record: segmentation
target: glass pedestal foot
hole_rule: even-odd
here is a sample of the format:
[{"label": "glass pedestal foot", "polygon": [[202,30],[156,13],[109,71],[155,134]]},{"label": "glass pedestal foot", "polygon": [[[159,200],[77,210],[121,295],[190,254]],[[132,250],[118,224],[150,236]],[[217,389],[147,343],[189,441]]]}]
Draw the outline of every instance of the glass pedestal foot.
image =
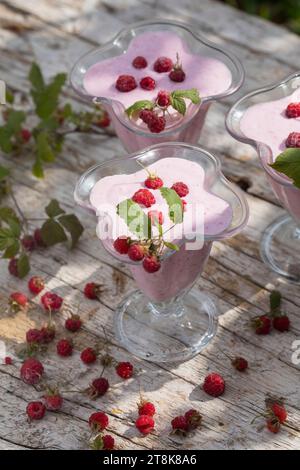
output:
[{"label": "glass pedestal foot", "polygon": [[160,313],[155,303],[155,308],[140,291],[133,292],[120,304],[116,311],[115,322],[115,327],[118,341],[131,353],[143,359],[153,362],[182,362],[191,358],[201,351],[211,340],[216,333],[217,321],[217,308],[214,302],[208,295],[192,290],[183,297],[173,304],[175,309],[169,309],[168,314]]},{"label": "glass pedestal foot", "polygon": [[267,228],[263,235],[261,245],[261,255],[263,260],[272,270],[294,282],[300,282],[300,228],[288,214],[277,219],[271,224]]}]

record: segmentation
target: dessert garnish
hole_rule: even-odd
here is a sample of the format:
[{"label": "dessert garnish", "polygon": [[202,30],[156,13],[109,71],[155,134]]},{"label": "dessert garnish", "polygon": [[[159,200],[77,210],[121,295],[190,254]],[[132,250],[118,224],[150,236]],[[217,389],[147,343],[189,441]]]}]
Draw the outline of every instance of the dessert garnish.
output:
[{"label": "dessert garnish", "polygon": [[186,75],[184,71],[183,70],[182,65],[179,58],[179,54],[177,52],[176,57],[176,62],[173,67],[173,68],[169,74],[169,79],[175,82],[183,82],[185,79]]},{"label": "dessert garnish", "polygon": [[290,103],[287,107],[285,113],[288,118],[295,118],[300,117],[300,102],[295,102],[297,103]]},{"label": "dessert garnish", "polygon": [[173,62],[170,58],[164,57],[159,57],[155,62],[153,67],[156,72],[159,73],[164,73],[169,72],[171,71],[173,66]]},{"label": "dessert garnish", "polygon": [[132,62],[133,67],[137,69],[141,69],[146,68],[148,64],[146,58],[142,56],[137,56]]},{"label": "dessert garnish", "polygon": [[[288,148],[284,151],[278,155],[274,163],[270,164],[271,167],[277,171],[284,174],[293,180],[293,185],[300,189],[300,148]],[[297,147],[300,147],[300,133],[292,133],[294,134],[298,134],[297,141],[298,144]]]},{"label": "dessert garnish", "polygon": [[291,132],[288,136],[286,140],[286,147],[291,148],[300,148],[300,132]]},{"label": "dessert garnish", "polygon": [[151,91],[151,90],[155,89],[156,85],[156,84],[155,80],[151,77],[149,76],[145,76],[147,77],[142,78],[139,83],[141,88],[147,90]]},{"label": "dessert garnish", "polygon": [[136,81],[134,77],[130,75],[120,75],[117,80],[115,85],[119,92],[127,92],[131,91],[137,87],[137,85]]}]

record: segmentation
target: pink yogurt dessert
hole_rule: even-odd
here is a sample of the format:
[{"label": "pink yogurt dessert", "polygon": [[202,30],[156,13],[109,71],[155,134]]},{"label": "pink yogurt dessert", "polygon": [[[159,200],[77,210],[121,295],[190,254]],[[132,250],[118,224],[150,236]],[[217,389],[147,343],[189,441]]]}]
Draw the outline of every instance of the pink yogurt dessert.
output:
[{"label": "pink yogurt dessert", "polygon": [[[287,148],[287,139],[290,134],[295,132],[300,133],[300,117],[292,118],[287,117],[286,110],[290,103],[296,103],[300,102],[300,88],[290,95],[281,99],[257,104],[250,107],[246,110],[241,120],[240,125],[241,132],[247,137],[259,142],[267,144],[271,151],[271,160],[275,161],[276,157]],[[286,186],[279,183],[267,173],[269,181],[277,197],[281,203],[290,213],[296,222],[300,222],[300,190],[294,186]],[[280,173],[281,177],[288,182],[289,178]]]},{"label": "pink yogurt dessert", "polygon": [[[194,143],[198,140],[209,105],[205,100],[202,104],[192,104],[189,100],[185,99],[187,110],[183,116],[168,105],[168,112],[159,111],[159,115],[165,117],[165,124],[160,132],[155,133],[149,130],[150,126],[141,120],[138,113],[129,119],[125,112],[126,108],[141,100],[155,101],[159,91],[163,90],[169,93],[175,90],[185,90],[196,89],[199,93],[201,99],[218,95],[229,89],[232,82],[232,74],[226,64],[216,58],[192,53],[184,39],[172,31],[150,31],[139,34],[131,40],[126,52],[120,55],[103,60],[91,66],[84,75],[83,84],[87,94],[99,98],[110,112],[114,126],[127,151],[135,151],[155,143],[170,141],[183,141]],[[164,72],[157,72],[161,69],[155,65],[157,60],[162,57],[167,58],[176,70],[177,56],[184,75],[180,77],[183,81],[173,81],[170,77],[170,67]],[[123,75],[132,77],[129,87],[130,91],[120,91],[117,83],[119,77]],[[147,65],[142,68],[136,68],[133,64],[136,57],[142,57]],[[146,77],[151,77],[150,89],[144,89],[141,84],[141,80]]]},{"label": "pink yogurt dessert", "polygon": [[[113,240],[120,236],[127,236],[137,240],[136,234],[131,233],[126,223],[117,213],[116,208],[119,203],[127,199],[131,199],[138,189],[146,189],[145,182],[149,173],[144,169],[129,175],[122,175],[107,176],[98,181],[93,188],[90,195],[90,202],[98,214],[99,220],[97,231],[99,237],[107,250],[120,260],[130,263],[130,269],[139,287],[152,302],[161,302],[169,300],[185,289],[189,289],[203,269],[210,252],[212,241],[203,241],[203,236],[208,235],[214,236],[221,233],[228,228],[232,220],[232,209],[227,202],[206,189],[204,183],[205,173],[203,168],[196,162],[174,157],[158,160],[147,168],[149,172],[159,177],[163,182],[163,187],[170,188],[177,182],[184,182],[188,188],[188,194],[184,195],[185,206],[183,222],[175,225],[169,217],[169,208],[159,189],[149,189],[155,200],[149,208],[141,206],[146,215],[150,210],[161,212],[163,217],[162,227],[164,240],[175,243],[179,246],[179,251],[173,251],[165,247],[160,257],[160,269],[156,272],[150,273],[145,270],[141,261],[137,262],[131,261],[126,254],[120,254],[113,248]],[[104,239],[104,228],[108,223],[112,229]],[[158,228],[153,227],[153,236],[158,236]]]}]

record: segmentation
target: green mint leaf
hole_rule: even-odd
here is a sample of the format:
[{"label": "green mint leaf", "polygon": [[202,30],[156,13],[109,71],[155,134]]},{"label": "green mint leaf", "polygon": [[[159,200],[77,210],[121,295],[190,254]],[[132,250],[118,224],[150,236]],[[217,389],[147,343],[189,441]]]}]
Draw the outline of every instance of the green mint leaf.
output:
[{"label": "green mint leaf", "polygon": [[186,112],[186,104],[183,98],[179,96],[179,97],[175,95],[175,97],[172,92],[171,95],[171,106],[176,110],[182,115],[184,115]]},{"label": "green mint leaf", "polygon": [[7,88],[6,89],[6,103],[11,104],[13,104],[14,100],[14,96],[12,92]]},{"label": "green mint leaf", "polygon": [[0,180],[4,179],[10,174],[10,170],[5,167],[4,168],[1,164],[0,166]]},{"label": "green mint leaf", "polygon": [[12,152],[11,134],[7,131],[6,127],[2,127],[1,129],[0,127],[0,147],[3,152],[8,154]]},{"label": "green mint leaf", "polygon": [[178,245],[168,242],[164,241],[164,245],[168,248],[174,251],[179,251],[179,249]]},{"label": "green mint leaf", "polygon": [[10,220],[14,220],[18,222],[19,222],[19,219],[15,212],[12,208],[8,207],[0,207],[0,220],[1,220],[7,223],[9,219]]},{"label": "green mint leaf", "polygon": [[72,240],[71,248],[74,248],[78,241],[84,230],[84,229],[78,218],[73,214],[66,214],[68,215],[63,215],[58,218],[58,220],[63,227],[69,232]]},{"label": "green mint leaf", "polygon": [[181,198],[178,195],[173,189],[165,187],[161,187],[160,190],[162,196],[166,201],[168,205],[169,209],[169,216],[172,222],[176,224],[184,222],[183,221],[183,207]]},{"label": "green mint leaf", "polygon": [[271,292],[270,297],[270,309],[271,313],[275,313],[279,311],[281,304],[281,293],[278,291],[275,290]]},{"label": "green mint leaf", "polygon": [[155,104],[151,101],[147,100],[142,100],[136,102],[125,110],[125,111],[129,118],[130,117],[135,113],[142,110],[143,109],[149,109],[149,110],[153,109],[154,105]]},{"label": "green mint leaf", "polygon": [[13,218],[8,218],[7,221],[7,223],[11,231],[13,237],[18,238],[20,237],[21,231],[21,225],[19,221]]},{"label": "green mint leaf", "polygon": [[14,135],[20,132],[21,128],[21,124],[23,123],[26,118],[25,112],[12,110],[9,113],[7,122],[5,126],[5,127],[7,131],[10,136]]},{"label": "green mint leaf", "polygon": [[44,177],[44,173],[43,168],[41,161],[37,156],[36,159],[32,168],[32,172],[34,176],[38,178],[42,178]]},{"label": "green mint leaf", "polygon": [[27,255],[28,254],[22,253],[24,254],[21,254],[17,262],[17,266],[18,272],[19,277],[22,278],[26,276],[30,270],[30,266],[29,259]]},{"label": "green mint leaf", "polygon": [[62,214],[65,214],[65,211],[60,207],[59,203],[56,199],[52,199],[48,205],[46,206],[45,211],[48,216],[48,217],[53,218]]},{"label": "green mint leaf", "polygon": [[201,100],[199,95],[199,91],[197,89],[193,88],[194,89],[184,90],[178,90],[174,91],[171,93],[172,97],[183,98],[189,99],[193,104],[199,104]]},{"label": "green mint leaf", "polygon": [[14,242],[15,239],[13,234],[10,228],[1,228],[0,231],[0,249],[1,251],[6,249],[11,246]]},{"label": "green mint leaf", "polygon": [[284,174],[293,180],[294,185],[298,188],[300,188],[300,148],[289,148],[285,150],[285,151],[278,155],[274,163],[269,165],[274,169],[279,172]]},{"label": "green mint leaf", "polygon": [[143,239],[150,239],[152,230],[151,225],[151,221],[150,219],[141,208],[140,206],[130,199],[127,199],[118,204],[117,209],[117,214],[124,220],[128,227],[131,233],[136,234],[138,238]]},{"label": "green mint leaf", "polygon": [[42,73],[40,67],[35,63],[33,63],[30,70],[29,77],[29,81],[31,82],[32,88],[36,90],[36,91],[40,91],[43,90],[45,85]]},{"label": "green mint leaf", "polygon": [[13,240],[12,244],[8,247],[6,249],[3,255],[3,258],[9,259],[15,257],[18,253],[20,249],[20,244],[18,240]]},{"label": "green mint leaf", "polygon": [[67,237],[62,226],[56,221],[51,218],[44,222],[44,223],[41,228],[41,235],[44,242],[47,246],[52,246],[59,243],[67,241]]},{"label": "green mint leaf", "polygon": [[52,162],[55,160],[55,156],[53,152],[49,143],[49,138],[46,132],[41,132],[37,135],[36,139],[36,143],[38,160],[41,161],[48,162]]},{"label": "green mint leaf", "polygon": [[44,120],[50,117],[58,107],[58,101],[59,95],[64,84],[66,80],[66,74],[62,73],[55,76],[52,82],[48,85],[38,89],[35,87],[31,90],[31,94],[33,98],[36,108],[36,112],[39,117]]}]

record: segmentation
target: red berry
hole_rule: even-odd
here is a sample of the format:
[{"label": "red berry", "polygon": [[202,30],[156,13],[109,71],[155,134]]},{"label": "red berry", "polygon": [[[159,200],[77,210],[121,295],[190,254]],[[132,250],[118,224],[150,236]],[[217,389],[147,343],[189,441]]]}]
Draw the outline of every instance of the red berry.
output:
[{"label": "red berry", "polygon": [[11,357],[7,356],[4,358],[4,364],[7,365],[12,365],[13,363],[13,361]]},{"label": "red berry", "polygon": [[24,362],[20,370],[20,375],[23,381],[28,384],[33,385],[39,382],[44,372],[44,368],[41,362],[34,358],[29,358],[24,361]]},{"label": "red berry", "polygon": [[95,432],[100,432],[107,428],[107,427],[109,423],[109,419],[107,415],[103,412],[94,412],[89,418],[89,425],[91,429]]},{"label": "red berry", "polygon": [[173,430],[178,433],[186,433],[188,430],[189,425],[187,420],[185,416],[177,416],[171,421],[171,425]]},{"label": "red berry", "polygon": [[143,267],[146,272],[150,273],[154,273],[156,272],[160,269],[161,265],[160,261],[159,260],[156,255],[149,255],[145,257],[143,261]]},{"label": "red berry", "polygon": [[41,277],[35,276],[33,276],[28,282],[28,287],[29,289],[32,293],[37,295],[38,294],[44,289],[45,285],[44,281]]},{"label": "red berry", "polygon": [[149,176],[145,181],[144,183],[147,188],[150,189],[154,189],[154,190],[159,188],[163,186],[163,182],[161,178],[154,176]]},{"label": "red berry", "polygon": [[128,237],[124,236],[120,236],[115,240],[113,244],[114,248],[118,253],[123,254],[127,254],[129,249],[129,243],[130,239]]},{"label": "red berry", "polygon": [[101,285],[94,282],[90,282],[92,283],[87,283],[84,288],[84,296],[92,300],[98,299],[100,294],[102,291]]},{"label": "red berry", "polygon": [[34,232],[34,238],[36,245],[38,245],[40,247],[46,247],[46,245],[42,238],[42,233],[40,228],[36,228]]},{"label": "red berry", "polygon": [[117,80],[115,85],[119,92],[127,92],[131,91],[137,87],[137,85],[136,81],[134,77],[130,75],[120,75]]},{"label": "red berry", "polygon": [[57,354],[63,357],[67,357],[72,355],[73,349],[73,347],[72,342],[66,339],[62,339],[60,340],[59,340],[56,346]]},{"label": "red berry", "polygon": [[24,294],[20,292],[13,292],[10,296],[10,304],[14,307],[21,308],[25,308],[28,306],[29,300],[28,302],[28,297]]},{"label": "red berry", "polygon": [[95,362],[97,358],[97,355],[94,349],[90,348],[85,348],[81,353],[81,357],[80,355],[82,362],[84,362],[86,364],[90,364]]},{"label": "red berry", "polygon": [[21,129],[21,136],[22,140],[26,143],[31,139],[31,135],[32,135],[30,131],[27,129]]},{"label": "red berry", "polygon": [[110,124],[110,118],[107,112],[104,112],[100,119],[97,121],[97,125],[101,128],[104,128],[109,126]]},{"label": "red berry", "polygon": [[137,56],[132,62],[133,67],[135,67],[137,69],[141,69],[146,68],[148,64],[146,59],[142,56]]},{"label": "red berry", "polygon": [[255,330],[255,333],[259,335],[266,335],[270,333],[271,327],[271,320],[268,316],[264,315],[262,315],[253,318],[251,323]]},{"label": "red berry", "polygon": [[114,449],[115,442],[114,438],[110,435],[105,435],[102,437],[103,445],[103,450],[110,450]]},{"label": "red berry", "polygon": [[137,191],[136,191],[132,198],[133,201],[143,206],[147,207],[151,207],[151,205],[155,204],[156,201],[154,195],[147,189],[141,189]]},{"label": "red berry", "polygon": [[135,425],[141,434],[146,435],[152,432],[154,428],[155,424],[154,420],[151,416],[145,415],[140,415],[135,422]]},{"label": "red berry", "polygon": [[216,373],[212,373],[207,376],[206,377],[203,386],[204,391],[209,395],[216,397],[220,396],[224,393],[225,387],[225,383],[224,379],[218,374]]},{"label": "red berry", "polygon": [[142,109],[139,114],[139,117],[144,123],[149,124],[153,118],[154,120],[156,116],[156,115],[154,111],[146,109]]},{"label": "red berry", "polygon": [[141,88],[149,91],[155,89],[156,85],[156,84],[155,80],[151,77],[149,76],[145,76],[147,77],[142,78],[139,83]]},{"label": "red berry", "polygon": [[47,325],[46,327],[42,327],[40,331],[41,335],[41,343],[46,344],[47,344],[53,341],[55,337],[55,327],[52,325]]},{"label": "red berry", "polygon": [[30,344],[34,343],[37,344],[41,343],[42,335],[41,336],[41,331],[37,329],[29,329],[26,333],[26,342]]},{"label": "red berry", "polygon": [[173,184],[171,188],[172,189],[181,197],[185,197],[189,192],[189,188],[188,187],[185,183],[181,182],[177,182]]},{"label": "red berry", "polygon": [[130,246],[128,253],[129,258],[133,261],[139,261],[143,259],[144,257],[144,248],[140,245],[136,243]]},{"label": "red berry", "polygon": [[41,298],[41,302],[45,310],[58,311],[61,307],[63,300],[61,297],[56,294],[52,292],[46,292]]},{"label": "red berry", "polygon": [[128,379],[132,377],[133,373],[133,365],[129,362],[119,362],[116,367],[116,372],[120,377],[124,379]]},{"label": "red berry", "polygon": [[281,424],[285,422],[287,418],[287,412],[284,406],[278,403],[273,403],[270,407],[271,412],[274,414]]},{"label": "red berry", "polygon": [[286,315],[281,315],[283,316],[278,316],[273,318],[273,327],[277,330],[281,332],[284,332],[289,330],[290,326],[290,321],[288,316]]},{"label": "red berry", "polygon": [[152,223],[153,224],[157,223],[161,225],[162,225],[164,220],[163,217],[163,213],[160,211],[154,210],[150,210],[148,213],[148,217],[149,217]]},{"label": "red berry", "polygon": [[248,367],[248,363],[247,360],[241,357],[237,357],[232,360],[232,364],[237,370],[241,372],[245,371]]},{"label": "red berry", "polygon": [[103,377],[99,377],[101,378],[94,379],[88,390],[88,393],[92,399],[102,396],[106,393],[109,388],[109,383],[107,379]]},{"label": "red berry", "polygon": [[201,425],[202,419],[202,417],[198,411],[194,409],[191,409],[187,411],[184,416],[188,424],[188,430],[193,430],[197,428]]},{"label": "red berry", "polygon": [[269,419],[266,424],[269,431],[275,434],[279,432],[280,428],[280,422],[276,419]]},{"label": "red berry", "polygon": [[289,118],[295,118],[300,117],[300,102],[296,103],[291,103],[287,106],[286,111],[286,116]]},{"label": "red berry", "polygon": [[153,67],[156,72],[161,73],[169,72],[172,68],[173,67],[173,63],[171,59],[166,57],[159,57],[155,62]]},{"label": "red berry", "polygon": [[25,235],[21,240],[21,242],[25,250],[30,251],[30,252],[34,250],[36,245],[34,237],[30,235]]},{"label": "red berry", "polygon": [[159,117],[155,115],[152,120],[148,123],[148,127],[151,132],[154,133],[158,133],[162,132],[165,128],[166,124],[166,121],[164,117],[163,116]]},{"label": "red berry", "polygon": [[76,315],[72,314],[72,316],[65,321],[65,328],[70,331],[72,332],[76,332],[81,328],[82,324],[82,322],[79,316],[80,315]]},{"label": "red berry", "polygon": [[300,146],[300,132],[294,132],[290,133],[286,140],[286,147],[291,148],[299,148]]},{"label": "red berry", "polygon": [[18,263],[18,259],[16,258],[11,258],[8,265],[8,269],[10,273],[10,274],[16,277],[19,277]]},{"label": "red berry", "polygon": [[45,405],[41,402],[39,401],[29,402],[26,408],[26,412],[28,416],[29,420],[39,420],[43,418],[45,414],[46,410],[46,409]]},{"label": "red berry", "polygon": [[138,411],[139,415],[144,415],[153,416],[156,412],[155,406],[150,402],[146,402],[142,401],[141,402],[138,406]]},{"label": "red berry", "polygon": [[63,397],[59,394],[55,392],[51,392],[43,396],[45,404],[46,409],[49,411],[57,411],[61,409],[63,402]]},{"label": "red berry", "polygon": [[183,82],[185,79],[186,75],[184,71],[180,68],[175,68],[177,69],[173,69],[169,74],[170,81],[171,80],[175,82]]},{"label": "red berry", "polygon": [[162,107],[166,107],[170,105],[171,100],[170,99],[170,95],[167,91],[161,90],[158,94],[156,100],[157,104]]}]

